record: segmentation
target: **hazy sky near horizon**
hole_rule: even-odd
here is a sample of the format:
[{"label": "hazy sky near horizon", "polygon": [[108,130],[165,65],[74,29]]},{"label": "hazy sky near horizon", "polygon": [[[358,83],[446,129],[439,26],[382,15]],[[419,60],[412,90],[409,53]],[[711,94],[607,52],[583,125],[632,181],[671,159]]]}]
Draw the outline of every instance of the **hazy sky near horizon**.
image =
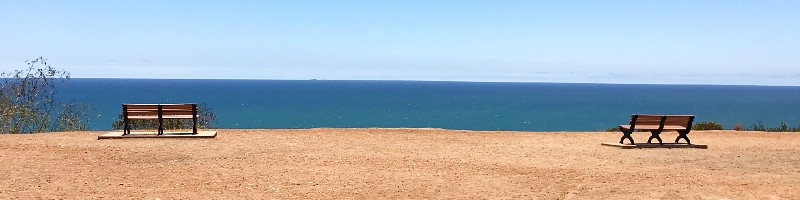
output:
[{"label": "hazy sky near horizon", "polygon": [[94,78],[190,78],[414,80],[634,83],[800,85],[800,1],[673,0],[667,1],[434,1],[425,0],[387,1],[179,1],[98,0],[81,1],[0,0],[0,72],[23,68],[25,60],[43,56],[53,65],[71,72],[73,77]]}]

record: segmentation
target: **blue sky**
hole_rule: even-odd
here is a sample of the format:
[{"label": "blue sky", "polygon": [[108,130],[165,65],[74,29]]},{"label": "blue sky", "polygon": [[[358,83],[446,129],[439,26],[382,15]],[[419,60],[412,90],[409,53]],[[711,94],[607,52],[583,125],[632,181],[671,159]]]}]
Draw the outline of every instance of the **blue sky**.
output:
[{"label": "blue sky", "polygon": [[72,72],[73,77],[136,78],[177,78],[316,79],[492,81],[703,84],[800,85],[800,1],[707,1],[701,0],[679,1],[343,1],[73,1],[1,0],[0,8],[0,72],[23,68],[25,60],[44,55],[55,66]]}]

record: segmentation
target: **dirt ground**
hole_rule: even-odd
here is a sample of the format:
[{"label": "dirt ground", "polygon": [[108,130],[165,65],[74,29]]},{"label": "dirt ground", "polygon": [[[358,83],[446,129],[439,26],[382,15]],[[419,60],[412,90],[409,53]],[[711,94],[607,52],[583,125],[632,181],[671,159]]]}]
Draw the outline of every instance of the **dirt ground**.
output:
[{"label": "dirt ground", "polygon": [[[693,131],[689,136],[694,143],[710,145],[708,149],[620,149],[600,145],[601,142],[616,142],[622,134],[599,132],[485,132],[430,129],[311,129],[307,130],[220,130],[216,139],[124,139],[96,140],[103,132],[77,132],[18,135],[0,135],[0,199],[83,199],[97,198],[174,199],[242,199],[265,198],[292,199],[406,199],[410,198],[504,199],[800,199],[800,134],[726,131]],[[635,132],[634,139],[645,141],[649,134]],[[676,137],[675,133],[666,133],[661,136],[669,141]]]}]

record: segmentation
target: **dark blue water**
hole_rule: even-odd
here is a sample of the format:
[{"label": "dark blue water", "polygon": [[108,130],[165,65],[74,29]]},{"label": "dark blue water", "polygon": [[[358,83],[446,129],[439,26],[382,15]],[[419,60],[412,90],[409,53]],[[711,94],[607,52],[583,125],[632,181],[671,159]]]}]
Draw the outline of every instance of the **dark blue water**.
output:
[{"label": "dark blue water", "polygon": [[453,129],[486,130],[563,131],[581,131],[600,130],[626,123],[632,113],[667,114],[692,114],[697,116],[696,121],[715,121],[730,129],[736,122],[746,126],[759,121],[772,126],[784,121],[792,125],[800,124],[800,87],[725,86],[671,85],[564,84],[560,83],[492,83],[393,81],[343,81],[225,80],[156,80],[134,79],[73,79],[59,89],[58,98],[86,103],[94,108],[95,114],[90,119],[90,129],[108,131],[120,112],[122,103],[173,103],[206,102],[217,113],[217,128],[300,128],[323,127],[431,127]]}]

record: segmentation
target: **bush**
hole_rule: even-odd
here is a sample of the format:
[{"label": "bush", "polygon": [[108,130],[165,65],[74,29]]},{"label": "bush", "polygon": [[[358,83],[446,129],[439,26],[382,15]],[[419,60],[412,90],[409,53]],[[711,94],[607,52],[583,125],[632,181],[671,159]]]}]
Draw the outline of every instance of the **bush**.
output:
[{"label": "bush", "polygon": [[792,128],[789,128],[789,127],[786,123],[782,122],[776,127],[772,127],[767,129],[768,131],[773,132],[788,132],[792,131]]},{"label": "bush", "polygon": [[25,63],[29,66],[22,70],[18,70],[8,73],[4,72],[0,74],[1,81],[0,86],[0,133],[31,133],[56,131],[86,130],[88,106],[75,103],[62,103],[55,101],[57,80],[66,83],[70,77],[68,72],[56,69],[48,64],[46,59],[40,57]]},{"label": "bush", "polygon": [[781,122],[777,127],[773,127],[767,128],[767,131],[772,132],[800,132],[800,126],[796,127],[791,127],[786,124],[787,123]]},{"label": "bush", "polygon": [[88,117],[87,117],[89,113],[92,109],[88,105],[79,103],[71,102],[73,103],[61,103],[62,111],[57,115],[56,120],[57,125],[54,131],[83,131],[87,130]]},{"label": "bush", "polygon": [[618,132],[621,130],[617,127],[610,127],[612,128],[608,128],[603,131],[607,132]]},{"label": "bush", "polygon": [[714,122],[701,122],[697,123],[692,126],[692,130],[723,130],[723,128],[721,124]]},{"label": "bush", "polygon": [[737,123],[733,126],[732,130],[741,131],[745,130],[742,124],[741,123]]},{"label": "bush", "polygon": [[759,121],[759,122],[753,124],[750,130],[755,131],[779,132],[800,132],[800,125],[796,127],[791,127],[787,124],[785,122],[781,122],[777,127],[766,127],[763,123]]},{"label": "bush", "polygon": [[[212,111],[214,110],[204,102],[197,105],[198,116],[199,115],[197,123],[198,128],[203,128],[205,129],[214,127],[214,122],[216,118],[216,114]],[[192,129],[192,119],[164,119],[163,122],[164,129]],[[159,125],[157,120],[148,120],[130,119],[130,124],[131,130],[154,129],[158,129],[158,125]],[[124,129],[124,122],[123,115],[119,113],[118,121],[113,122],[112,127],[117,130],[121,130]]]},{"label": "bush", "polygon": [[755,123],[752,125],[750,130],[755,131],[765,131],[767,130],[764,125],[761,121],[757,121],[759,122]]}]

